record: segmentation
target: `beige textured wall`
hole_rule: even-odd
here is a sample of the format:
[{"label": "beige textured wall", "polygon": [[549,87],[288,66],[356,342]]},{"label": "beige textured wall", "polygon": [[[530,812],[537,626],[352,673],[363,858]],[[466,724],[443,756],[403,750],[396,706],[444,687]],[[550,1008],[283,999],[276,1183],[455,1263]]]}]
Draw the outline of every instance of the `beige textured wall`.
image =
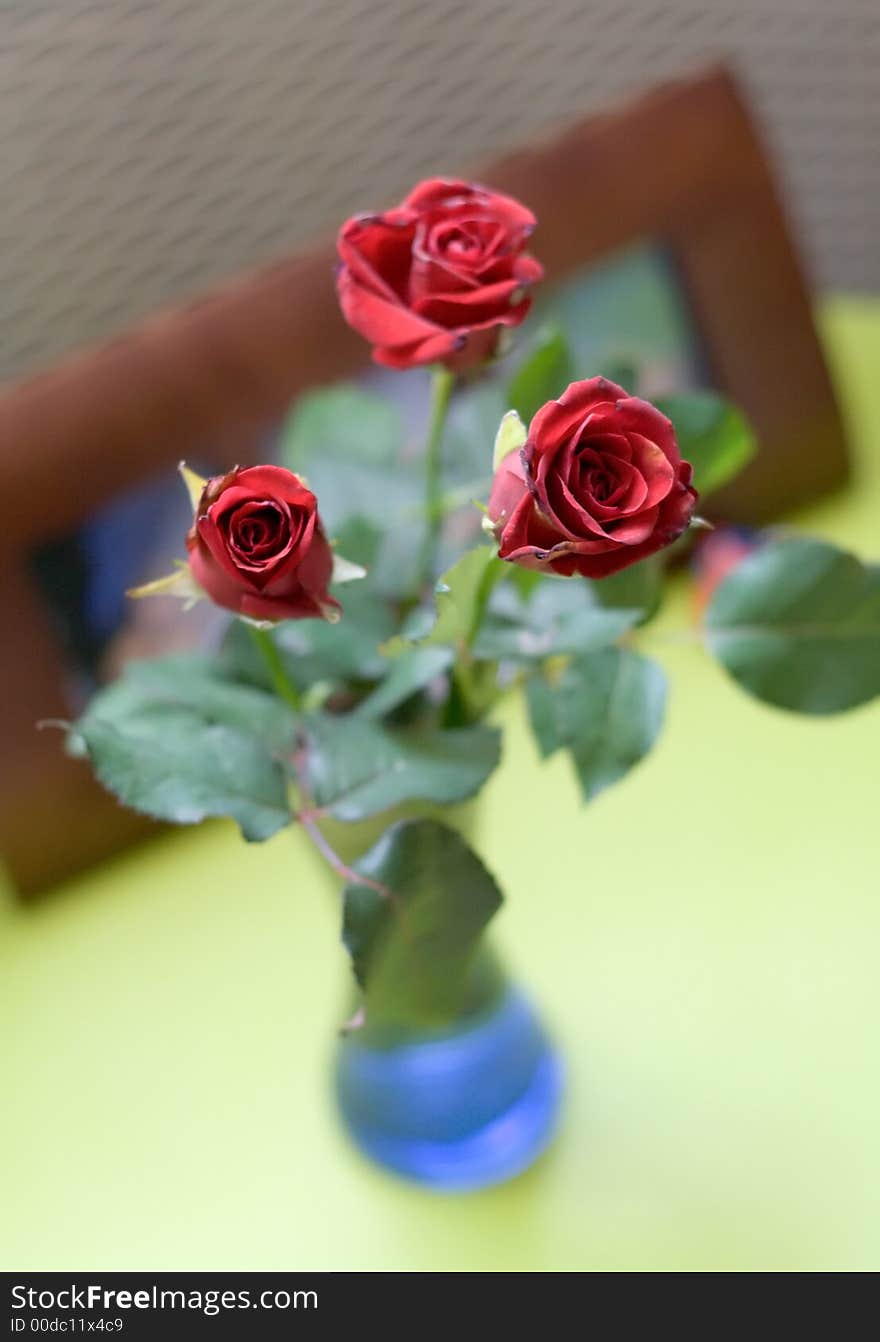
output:
[{"label": "beige textured wall", "polygon": [[876,0],[526,0],[98,0],[0,0],[0,377],[17,376],[75,345],[103,336],[167,301],[283,252],[357,209],[380,206],[424,172],[470,163],[533,132],[708,57],[731,57],[747,82],[773,145],[812,272],[818,285],[850,289],[880,288],[880,6]]}]

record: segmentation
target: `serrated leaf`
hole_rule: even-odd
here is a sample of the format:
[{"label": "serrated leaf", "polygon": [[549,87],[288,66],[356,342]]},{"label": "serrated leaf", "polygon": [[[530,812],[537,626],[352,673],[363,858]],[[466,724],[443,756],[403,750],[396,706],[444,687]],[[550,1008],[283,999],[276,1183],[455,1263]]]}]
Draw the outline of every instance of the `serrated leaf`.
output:
[{"label": "serrated leaf", "polygon": [[207,726],[197,714],[179,710],[156,710],[128,723],[124,730],[95,717],[78,729],[99,781],[126,805],[149,816],[177,824],[195,824],[209,817],[229,816],[238,822],[246,840],[263,841],[291,822],[283,771],[253,737],[220,725]]},{"label": "serrated leaf", "polygon": [[500,754],[500,735],[495,729],[477,726],[445,730],[435,729],[412,732],[389,729],[356,714],[341,715],[316,714],[305,719],[307,788],[317,807],[341,820],[354,822],[412,800],[448,804],[473,797],[497,765]]},{"label": "serrated leaf", "polygon": [[765,544],[741,562],[715,590],[704,621],[708,646],[737,683],[757,698],[781,708],[808,714],[830,714],[863,704],[880,694],[880,567],[863,565],[857,557],[825,542],[799,537]]},{"label": "serrated leaf", "polygon": [[517,370],[508,387],[508,404],[516,410],[527,425],[536,412],[547,402],[558,398],[575,378],[567,342],[561,328],[554,326],[545,328],[538,335],[535,346]]},{"label": "serrated leaf", "polygon": [[295,714],[274,695],[240,682],[224,674],[223,666],[212,658],[199,654],[174,654],[161,658],[130,662],[117,680],[99,691],[92,699],[81,723],[96,717],[123,729],[127,720],[154,709],[185,710],[197,715],[207,724],[222,724],[253,735],[277,756],[285,753],[293,744],[297,722]]},{"label": "serrated leaf", "polygon": [[489,872],[456,832],[433,821],[421,820],[394,825],[357,865],[363,876],[388,890],[386,896],[370,885],[349,885],[344,892],[343,941],[351,955],[356,978],[364,993],[367,1025],[373,1027],[443,1024],[456,1017],[464,1007],[484,929],[502,903],[502,894]]},{"label": "serrated leaf", "polygon": [[139,671],[97,696],[73,730],[77,740],[85,746],[98,779],[126,805],[145,814],[177,824],[193,824],[212,816],[229,816],[238,822],[246,839],[262,841],[290,822],[286,774],[278,756],[285,750],[296,724],[290,711],[248,687],[185,678],[180,663],[187,659],[168,659],[177,665],[179,687],[176,693],[167,682],[175,667],[144,663]]},{"label": "serrated leaf", "polygon": [[622,777],[650,751],[662,725],[666,698],[666,679],[661,667],[628,649],[608,647],[569,662],[556,683],[543,682],[529,686],[528,702],[532,726],[542,754],[546,756],[561,748],[569,750],[586,800],[590,800]]},{"label": "serrated leaf", "polygon": [[448,669],[454,659],[453,648],[428,646],[412,648],[395,659],[386,678],[358,707],[357,712],[360,717],[380,718],[405,702]]},{"label": "serrated leaf", "polygon": [[709,494],[737,476],[755,455],[756,445],[752,429],[741,411],[713,392],[702,391],[656,398],[655,404],[672,422],[683,458],[691,462],[694,468],[694,485],[701,495]]}]

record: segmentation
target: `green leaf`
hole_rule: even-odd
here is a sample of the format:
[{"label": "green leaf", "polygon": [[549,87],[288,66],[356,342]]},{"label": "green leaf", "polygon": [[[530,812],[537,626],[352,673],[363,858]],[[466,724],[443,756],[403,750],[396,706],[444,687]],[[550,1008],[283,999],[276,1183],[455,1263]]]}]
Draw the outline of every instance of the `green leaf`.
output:
[{"label": "green leaf", "polygon": [[399,455],[403,441],[403,425],[399,409],[394,403],[353,383],[345,383],[308,392],[300,397],[282,428],[280,442],[282,463],[293,471],[308,473],[317,457],[360,462],[376,467],[389,464]]},{"label": "green leaf", "polygon": [[371,885],[349,885],[344,892],[343,942],[351,954],[355,976],[364,993],[367,1025],[371,1027],[443,1024],[455,1018],[466,1004],[484,929],[503,901],[501,892],[486,868],[456,832],[431,820],[401,823],[388,830],[357,866],[361,874],[389,892],[384,895]]},{"label": "green leaf", "polygon": [[655,615],[661,604],[666,567],[662,558],[654,555],[603,579],[589,581],[596,602],[604,607],[617,610],[629,609],[638,612],[637,624],[645,624]]},{"label": "green leaf", "polygon": [[751,427],[740,411],[715,393],[701,391],[657,398],[654,403],[672,421],[682,456],[693,464],[695,488],[704,496],[727,483],[742,471],[755,455],[756,445]]},{"label": "green leaf", "polygon": [[[311,392],[300,398],[281,432],[280,447],[283,463],[304,475],[319,501],[324,527],[346,557],[369,568],[369,585],[372,591],[398,595],[405,593],[417,560],[425,528],[423,455],[405,452],[403,420],[398,405],[354,384],[344,384]],[[354,525],[369,526],[378,540],[370,557],[362,553],[359,545],[350,546],[349,536]]]},{"label": "green leaf", "polygon": [[337,548],[351,561],[365,568],[370,577],[378,559],[382,540],[382,532],[376,523],[363,518],[352,517],[334,531],[333,540]]},{"label": "green leaf", "polygon": [[414,733],[389,729],[356,714],[341,715],[315,714],[305,720],[307,787],[318,808],[341,820],[354,822],[412,800],[446,804],[462,801],[475,794],[498,764],[500,753],[500,732],[480,725],[451,730],[421,729]]},{"label": "green leaf", "polygon": [[539,332],[535,346],[516,372],[508,387],[508,404],[516,411],[527,425],[534,415],[546,402],[558,398],[573,380],[574,375],[567,342],[560,328],[552,325]]},{"label": "green leaf", "polygon": [[880,695],[880,567],[863,565],[856,557],[823,541],[793,538],[763,545],[737,566],[715,591],[704,620],[708,647],[741,686],[761,700],[781,708],[808,714],[828,714],[849,709]]},{"label": "green leaf", "polygon": [[563,691],[541,672],[537,672],[526,681],[525,688],[530,724],[542,758],[547,758],[567,743],[564,720],[565,706],[556,696]]},{"label": "green leaf", "polygon": [[[321,681],[338,686],[350,681],[369,681],[381,678],[389,667],[378,646],[390,637],[395,627],[394,616],[390,606],[369,588],[369,580],[349,586],[341,595],[343,618],[334,626],[318,620],[285,621],[270,633],[280,652],[286,673],[299,690],[307,690]],[[226,633],[220,658],[231,674],[263,688],[270,688],[268,673],[247,631],[239,621],[234,621]]]},{"label": "green leaf", "polygon": [[637,362],[630,357],[610,355],[600,359],[597,369],[598,374],[624,389],[631,396],[639,396],[639,372]]},{"label": "green leaf", "polygon": [[99,781],[132,809],[176,824],[194,824],[209,816],[230,816],[238,822],[246,839],[264,840],[291,821],[283,756],[293,745],[297,719],[286,706],[252,688],[223,680],[203,658],[174,657],[155,662],[134,664],[120,681],[98,693],[71,732],[75,751],[88,753]]},{"label": "green leaf", "polygon": [[637,622],[642,613],[637,609],[607,609],[598,603],[593,589],[595,585],[582,580],[545,578],[525,598],[514,586],[506,584],[497,589],[489,613],[473,643],[474,657],[488,659],[539,660],[558,655],[579,654],[614,643]]},{"label": "green leaf", "polygon": [[563,747],[570,752],[585,799],[589,800],[624,776],[653,746],[663,721],[666,697],[666,681],[662,668],[628,649],[615,647],[602,649],[571,661],[555,684],[537,676],[527,686],[530,720],[542,755],[546,756]]},{"label": "green leaf", "polygon": [[162,658],[130,662],[117,680],[94,695],[81,722],[97,717],[124,730],[127,720],[154,709],[187,710],[199,716],[205,723],[229,726],[256,737],[274,754],[281,755],[291,747],[297,726],[296,715],[273,694],[239,682],[225,674],[222,664],[210,657],[199,654],[174,654]]},{"label": "green leaf", "polygon": [[443,481],[445,490],[465,491],[468,497],[480,496],[487,491],[492,479],[492,450],[499,423],[508,407],[501,387],[496,381],[488,380],[458,389],[452,400],[443,439]]},{"label": "green leaf", "polygon": [[454,649],[439,646],[413,647],[393,661],[389,674],[373,693],[359,704],[357,711],[360,716],[372,718],[382,717],[401,705],[448,669],[454,659]]},{"label": "green leaf", "polygon": [[397,656],[408,649],[416,638],[421,646],[448,646],[457,650],[469,646],[477,632],[490,591],[498,574],[498,562],[494,548],[484,545],[479,545],[464,554],[439,580],[435,588],[436,618],[428,629],[426,618],[419,613],[407,632],[385,644],[386,655]]}]

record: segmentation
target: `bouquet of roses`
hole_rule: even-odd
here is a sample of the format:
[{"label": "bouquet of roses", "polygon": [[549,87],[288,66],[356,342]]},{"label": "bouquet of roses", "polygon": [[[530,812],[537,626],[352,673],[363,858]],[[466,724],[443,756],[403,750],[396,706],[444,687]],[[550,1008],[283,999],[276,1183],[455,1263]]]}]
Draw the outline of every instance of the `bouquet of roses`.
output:
[{"label": "bouquet of roses", "polygon": [[[216,655],[179,655],[129,665],[120,680],[99,692],[69,734],[69,748],[88,757],[100,781],[128,806],[179,825],[229,815],[252,842],[294,825],[315,843],[342,880],[342,930],[361,1003],[350,1025],[374,1041],[422,1028],[439,1028],[478,1012],[497,990],[498,971],[485,951],[485,930],[502,900],[488,869],[438,809],[473,798],[499,764],[501,741],[492,712],[501,695],[523,690],[541,755],[566,751],[586,801],[622,778],[652,747],[662,723],[667,686],[662,668],[638,650],[642,632],[660,605],[666,570],[720,487],[747,464],[755,447],[745,419],[719,397],[704,392],[649,402],[636,394],[636,372],[573,368],[563,331],[542,327],[504,379],[501,358],[527,316],[542,267],[528,249],[536,220],[523,204],[475,184],[446,180],[423,182],[395,209],[351,219],[339,232],[338,296],[346,320],[372,344],[374,361],[397,371],[431,366],[432,387],[424,450],[410,451],[396,403],[352,383],[301,397],[281,435],[282,464],[246,466],[207,480],[181,468],[194,507],[185,560],[172,575],[137,591],[210,600],[235,616]],[[790,535],[756,541],[704,602],[698,633],[735,682],[768,704],[813,715],[847,709],[880,692],[878,572],[829,544]],[[338,825],[380,816],[378,839],[355,858]]]}]

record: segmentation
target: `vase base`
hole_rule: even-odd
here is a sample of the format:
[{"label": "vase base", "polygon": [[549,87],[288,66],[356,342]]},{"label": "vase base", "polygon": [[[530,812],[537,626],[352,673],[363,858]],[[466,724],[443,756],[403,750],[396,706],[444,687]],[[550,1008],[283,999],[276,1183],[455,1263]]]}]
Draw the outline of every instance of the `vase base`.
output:
[{"label": "vase base", "polygon": [[383,1053],[355,1046],[343,1050],[338,1080],[341,1114],[351,1136],[364,1153],[384,1168],[434,1189],[453,1191],[474,1190],[507,1181],[526,1170],[547,1147],[555,1131],[562,1090],[562,1063],[525,1000],[517,994],[510,994],[499,1011],[479,1028],[448,1040]]},{"label": "vase base", "polygon": [[374,1161],[403,1176],[434,1188],[452,1191],[471,1191],[508,1181],[523,1172],[536,1161],[549,1144],[554,1134],[561,1090],[561,1067],[554,1055],[548,1054],[537,1067],[527,1091],[505,1113],[478,1131],[453,1141],[427,1141],[373,1132],[361,1126],[348,1128],[357,1145]]}]

